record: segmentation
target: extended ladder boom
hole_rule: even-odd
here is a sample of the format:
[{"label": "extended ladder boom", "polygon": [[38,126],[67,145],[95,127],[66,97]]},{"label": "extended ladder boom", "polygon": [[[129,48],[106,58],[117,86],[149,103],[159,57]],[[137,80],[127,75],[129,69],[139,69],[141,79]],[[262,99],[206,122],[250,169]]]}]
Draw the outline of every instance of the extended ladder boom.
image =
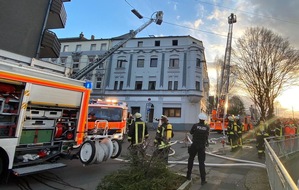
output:
[{"label": "extended ladder boom", "polygon": [[147,22],[145,23],[140,27],[134,31],[129,33],[129,36],[118,43],[109,50],[103,54],[102,58],[100,59],[95,60],[94,62],[89,64],[81,70],[74,74],[71,78],[78,79],[78,80],[82,79],[85,75],[93,70],[103,62],[109,57],[116,51],[120,48],[128,41],[132,38],[136,36],[137,32],[138,33],[148,26],[153,22],[154,22],[159,25],[161,25],[163,16],[163,12],[161,11],[157,11],[156,14],[156,19],[152,18]]}]

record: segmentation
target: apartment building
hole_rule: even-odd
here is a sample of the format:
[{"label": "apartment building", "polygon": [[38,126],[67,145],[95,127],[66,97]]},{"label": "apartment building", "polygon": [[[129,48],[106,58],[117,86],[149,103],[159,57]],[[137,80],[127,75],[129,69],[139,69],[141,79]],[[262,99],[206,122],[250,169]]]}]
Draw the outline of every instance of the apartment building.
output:
[{"label": "apartment building", "polygon": [[[126,102],[131,113],[139,112],[143,115],[143,119],[150,123],[155,122],[154,118],[159,118],[162,114],[167,115],[175,130],[189,130],[192,124],[198,121],[197,115],[201,112],[208,112],[209,84],[209,80],[205,58],[203,42],[191,36],[177,36],[155,37],[151,37],[133,38],[110,56],[106,61],[93,71],[86,75],[85,79],[93,81],[93,91],[90,98],[115,99]],[[78,71],[94,60],[100,58],[103,53],[118,43],[126,37],[124,36],[108,39],[96,39],[93,35],[89,40],[81,33],[77,38],[66,38],[60,39],[61,45],[61,53],[58,59],[51,59],[55,62],[72,68],[74,72]]]}]

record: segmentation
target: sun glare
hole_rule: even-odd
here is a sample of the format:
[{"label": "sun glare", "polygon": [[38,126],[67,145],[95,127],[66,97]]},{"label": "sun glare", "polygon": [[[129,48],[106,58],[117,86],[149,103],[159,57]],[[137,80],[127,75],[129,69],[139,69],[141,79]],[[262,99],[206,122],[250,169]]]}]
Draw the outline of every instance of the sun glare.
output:
[{"label": "sun glare", "polygon": [[289,110],[299,111],[299,87],[293,87],[285,91],[282,95],[278,97],[278,100],[283,108],[285,108]]}]

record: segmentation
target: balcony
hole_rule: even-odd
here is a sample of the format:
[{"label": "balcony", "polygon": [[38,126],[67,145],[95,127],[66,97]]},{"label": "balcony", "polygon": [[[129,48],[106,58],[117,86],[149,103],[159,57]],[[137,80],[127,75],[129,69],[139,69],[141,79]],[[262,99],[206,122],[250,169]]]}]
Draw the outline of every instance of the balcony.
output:
[{"label": "balcony", "polygon": [[46,28],[49,29],[64,28],[66,23],[67,16],[65,8],[63,3],[62,0],[53,0],[51,5],[50,10],[48,17]]},{"label": "balcony", "polygon": [[59,41],[55,33],[54,33],[50,31],[46,30],[44,32],[43,38],[41,44],[40,53],[39,57],[42,58],[55,58],[59,57],[60,50],[61,46]]}]

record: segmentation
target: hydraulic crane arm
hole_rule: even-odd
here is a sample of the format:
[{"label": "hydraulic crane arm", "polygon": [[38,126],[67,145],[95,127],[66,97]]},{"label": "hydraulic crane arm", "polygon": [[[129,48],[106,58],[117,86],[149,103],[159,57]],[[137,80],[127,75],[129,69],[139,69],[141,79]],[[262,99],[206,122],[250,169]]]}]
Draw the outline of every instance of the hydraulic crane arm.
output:
[{"label": "hydraulic crane arm", "polygon": [[156,14],[156,18],[152,18],[137,29],[129,34],[129,36],[118,43],[110,49],[104,53],[101,59],[98,59],[94,61],[95,62],[89,64],[85,67],[73,75],[71,78],[80,80],[81,79],[88,73],[95,69],[98,66],[114,53],[116,51],[120,48],[128,41],[134,37],[135,37],[137,33],[138,33],[148,26],[152,23],[154,22],[159,25],[161,25],[163,17],[163,12],[161,11],[157,11]]}]

